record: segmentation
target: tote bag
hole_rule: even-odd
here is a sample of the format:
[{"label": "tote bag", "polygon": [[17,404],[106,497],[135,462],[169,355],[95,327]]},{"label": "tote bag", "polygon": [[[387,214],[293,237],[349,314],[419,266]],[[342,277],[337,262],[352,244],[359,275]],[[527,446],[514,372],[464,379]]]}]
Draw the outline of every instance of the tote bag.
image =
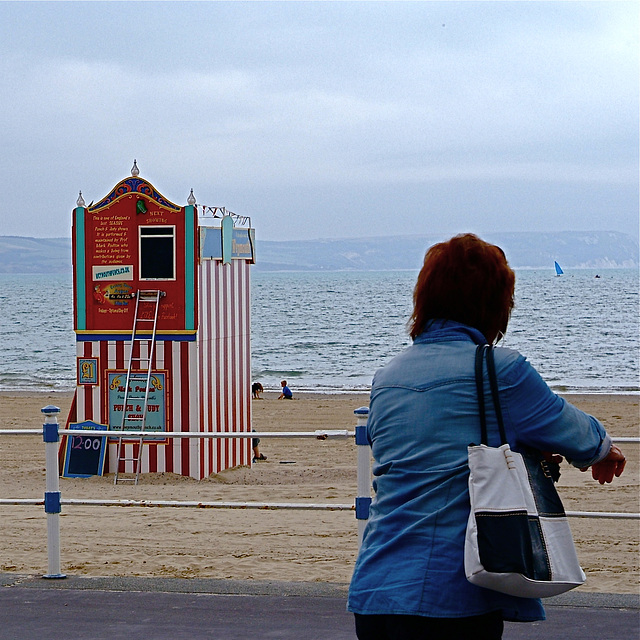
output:
[{"label": "tote bag", "polygon": [[[468,446],[470,475],[469,486],[471,509],[466,531],[464,559],[466,577],[472,584],[518,597],[540,598],[559,594],[583,584],[586,578],[579,564],[567,518],[547,465],[543,460],[528,454],[523,455],[511,450],[506,440],[499,400],[492,346],[485,345],[477,347],[475,371],[481,422],[481,444]],[[499,447],[488,447],[483,384],[483,362],[485,352],[491,391],[502,443]]]}]

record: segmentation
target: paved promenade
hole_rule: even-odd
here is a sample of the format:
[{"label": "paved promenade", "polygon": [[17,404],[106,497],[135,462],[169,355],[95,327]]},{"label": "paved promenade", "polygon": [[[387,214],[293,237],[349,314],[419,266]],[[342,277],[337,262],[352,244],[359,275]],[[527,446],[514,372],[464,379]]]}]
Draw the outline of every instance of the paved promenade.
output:
[{"label": "paved promenade", "polygon": [[[340,584],[218,580],[206,579],[107,578],[68,577],[62,580],[45,580],[40,577],[0,573],[0,639],[6,640],[134,640],[141,638],[152,640],[244,640],[250,638],[288,640],[355,640],[352,617],[345,609],[347,586]],[[640,636],[640,596],[572,592],[546,600],[547,622],[523,624],[505,623],[504,640],[637,640]]]}]

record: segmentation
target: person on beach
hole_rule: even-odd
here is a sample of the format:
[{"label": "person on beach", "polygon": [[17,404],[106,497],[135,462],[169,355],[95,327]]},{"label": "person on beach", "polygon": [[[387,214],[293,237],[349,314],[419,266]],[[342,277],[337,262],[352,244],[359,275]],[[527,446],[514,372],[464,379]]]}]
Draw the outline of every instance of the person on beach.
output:
[{"label": "person on beach", "polygon": [[[429,248],[413,292],[414,308],[408,325],[414,343],[375,374],[372,385],[367,433],[372,448],[375,495],[349,589],[348,608],[354,615],[358,640],[422,639],[495,640],[502,638],[503,621],[533,621],[545,618],[540,599],[514,597],[472,585],[465,578],[463,553],[466,527],[470,509],[468,487],[468,445],[479,440],[480,423],[474,373],[475,346],[495,343],[504,335],[514,302],[515,277],[501,249],[467,233]],[[557,462],[563,456],[580,470],[592,469],[592,477],[601,484],[610,482],[624,470],[625,458],[598,420],[583,412],[553,393],[526,359],[514,349],[495,348],[495,361],[507,439],[513,450],[535,450]],[[487,414],[490,446],[499,440],[496,418]]]},{"label": "person on beach", "polygon": [[278,398],[279,400],[284,399],[292,399],[293,395],[290,389],[287,385],[287,381],[282,379],[281,384],[282,389],[281,393]]},{"label": "person on beach", "polygon": [[[252,462],[266,461],[267,457],[260,452],[259,447],[260,442],[260,438],[254,437],[252,440],[252,447],[253,455]],[[255,432],[255,429],[252,429],[252,432]]]},{"label": "person on beach", "polygon": [[261,395],[264,391],[263,385],[259,382],[254,382],[252,385],[252,398],[255,399],[262,399]]}]

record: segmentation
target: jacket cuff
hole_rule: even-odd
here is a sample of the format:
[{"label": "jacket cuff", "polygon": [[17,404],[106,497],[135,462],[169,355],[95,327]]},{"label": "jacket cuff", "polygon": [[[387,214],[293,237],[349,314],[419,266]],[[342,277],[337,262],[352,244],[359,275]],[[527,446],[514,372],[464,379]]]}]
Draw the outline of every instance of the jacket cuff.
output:
[{"label": "jacket cuff", "polygon": [[578,468],[586,468],[606,458],[610,451],[612,445],[612,441],[609,435],[605,433],[597,452],[596,456],[586,461],[578,460],[570,460],[569,462],[574,466]]}]

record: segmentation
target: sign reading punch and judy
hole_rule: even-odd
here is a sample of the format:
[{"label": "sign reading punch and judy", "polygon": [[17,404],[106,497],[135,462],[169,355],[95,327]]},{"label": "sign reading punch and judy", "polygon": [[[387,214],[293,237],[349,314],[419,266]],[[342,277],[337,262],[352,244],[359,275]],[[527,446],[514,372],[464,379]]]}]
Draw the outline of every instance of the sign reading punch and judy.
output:
[{"label": "sign reading punch and judy", "polygon": [[[122,429],[137,431],[251,431],[250,326],[250,267],[255,259],[254,231],[249,221],[222,208],[197,205],[192,192],[184,206],[172,202],[141,176],[135,161],[130,175],[117,183],[107,195],[86,205],[81,193],[73,213],[74,328],[76,335],[77,387],[69,421],[78,424],[87,421],[106,425],[115,435],[106,445],[105,471],[134,473],[130,459],[138,457],[139,442],[125,444],[131,452],[116,453],[117,432]],[[143,441],[142,472],[172,472],[200,479],[231,466],[251,464],[250,439],[223,440],[160,437]],[[149,293],[158,301],[153,304],[140,304]],[[139,419],[141,429],[132,428]]]},{"label": "sign reading punch and judy", "polygon": [[[165,431],[166,419],[166,372],[152,372],[150,379],[150,385],[147,400],[145,426],[145,431]],[[127,372],[123,371],[106,371],[107,381],[106,388],[110,430],[119,430],[122,422],[122,414],[124,409],[125,391]],[[142,418],[144,408],[140,399],[134,401],[130,400],[127,409],[133,416]],[[129,396],[145,394],[146,385],[138,381],[129,381]]]}]

